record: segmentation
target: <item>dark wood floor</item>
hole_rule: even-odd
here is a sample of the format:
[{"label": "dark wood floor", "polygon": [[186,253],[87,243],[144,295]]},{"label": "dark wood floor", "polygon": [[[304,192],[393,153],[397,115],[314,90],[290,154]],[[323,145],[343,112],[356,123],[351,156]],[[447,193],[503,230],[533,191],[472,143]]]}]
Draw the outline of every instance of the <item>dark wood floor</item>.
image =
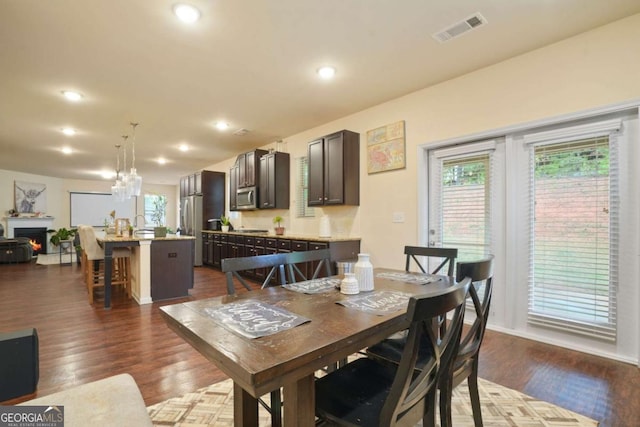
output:
[{"label": "dark wood floor", "polygon": [[[33,327],[37,328],[40,344],[40,377],[37,394],[5,402],[11,404],[116,374],[128,372],[134,377],[148,405],[206,386],[225,378],[224,374],[166,327],[157,307],[181,301],[176,300],[139,306],[116,291],[112,310],[103,310],[100,297],[94,307],[90,306],[82,282],[79,266],[45,266],[28,264],[0,265],[0,331],[4,332]],[[634,366],[494,332],[488,330],[483,346],[480,369],[481,377],[572,410],[602,422],[600,427],[640,425],[640,370]],[[196,268],[194,289],[189,300],[225,294],[225,287],[223,274],[207,268]]]}]

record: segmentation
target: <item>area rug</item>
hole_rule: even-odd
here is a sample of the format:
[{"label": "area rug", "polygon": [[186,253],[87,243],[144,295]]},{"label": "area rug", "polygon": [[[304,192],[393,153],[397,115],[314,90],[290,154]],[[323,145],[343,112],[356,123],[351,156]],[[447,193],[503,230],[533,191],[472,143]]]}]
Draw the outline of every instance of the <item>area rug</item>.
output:
[{"label": "area rug", "polygon": [[[54,253],[52,254],[38,254],[36,264],[43,265],[55,265],[60,264],[60,253]],[[67,254],[62,254],[62,263],[71,263],[76,261],[76,256],[74,251],[71,255]]]},{"label": "area rug", "polygon": [[[538,400],[516,391],[479,378],[479,389],[484,425],[490,427],[513,426],[528,427],[596,427],[598,423],[588,418],[546,402]],[[147,408],[155,426],[194,427],[233,426],[233,384],[231,380],[226,380],[180,397],[170,399]],[[452,404],[452,424],[457,427],[474,427],[466,382],[454,389]],[[259,406],[259,426],[270,426],[271,422],[270,416],[265,409]]]}]

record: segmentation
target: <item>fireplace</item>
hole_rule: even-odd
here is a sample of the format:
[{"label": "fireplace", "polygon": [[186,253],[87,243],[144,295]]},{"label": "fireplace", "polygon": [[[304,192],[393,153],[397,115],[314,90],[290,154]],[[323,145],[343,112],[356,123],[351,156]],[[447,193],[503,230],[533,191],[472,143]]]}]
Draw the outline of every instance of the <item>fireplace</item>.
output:
[{"label": "fireplace", "polygon": [[[14,237],[25,237],[31,239],[29,240],[36,243],[32,245],[33,249],[33,255],[35,256],[38,254],[47,254],[47,227],[32,227],[30,228],[14,228]],[[38,249],[38,245],[40,246]]]},{"label": "fireplace", "polygon": [[45,254],[54,252],[49,245],[46,230],[55,228],[53,227],[54,217],[9,217],[6,218],[8,229],[7,237],[10,238],[18,237],[24,235],[18,233],[18,229],[26,229],[30,230],[35,229],[44,230],[44,235],[39,237],[38,243],[42,244],[42,248],[37,253]]}]

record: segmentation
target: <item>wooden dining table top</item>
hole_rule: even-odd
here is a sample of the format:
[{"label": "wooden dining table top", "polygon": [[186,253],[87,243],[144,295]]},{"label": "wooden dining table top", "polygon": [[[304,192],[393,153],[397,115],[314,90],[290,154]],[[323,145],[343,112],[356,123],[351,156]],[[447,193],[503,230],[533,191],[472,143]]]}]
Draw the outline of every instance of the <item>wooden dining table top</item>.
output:
[{"label": "wooden dining table top", "polygon": [[[310,375],[315,371],[342,359],[407,327],[406,308],[384,315],[376,315],[340,305],[339,301],[364,295],[345,295],[334,289],[319,294],[305,294],[277,286],[249,292],[159,307],[169,327],[215,364],[248,393],[257,398],[288,383]],[[234,332],[208,317],[203,310],[219,307],[225,304],[243,301],[257,301],[279,307],[309,319],[307,323],[263,337],[251,339]],[[453,279],[445,276],[437,276],[437,281],[426,284],[413,284],[375,276],[375,291],[397,291],[416,296],[440,290],[453,284]],[[382,272],[404,273],[404,271],[384,269],[375,269],[374,276]]]}]

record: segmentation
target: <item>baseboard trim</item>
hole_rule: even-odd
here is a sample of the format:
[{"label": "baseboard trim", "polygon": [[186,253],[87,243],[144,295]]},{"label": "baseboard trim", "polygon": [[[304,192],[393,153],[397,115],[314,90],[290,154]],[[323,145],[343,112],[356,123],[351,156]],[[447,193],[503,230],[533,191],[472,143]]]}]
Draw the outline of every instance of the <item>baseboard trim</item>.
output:
[{"label": "baseboard trim", "polygon": [[493,325],[487,325],[487,329],[502,333],[552,345],[563,348],[576,351],[587,354],[594,355],[621,362],[639,366],[639,360],[632,357],[627,357],[614,353],[604,351],[588,347],[577,345],[563,341],[552,339],[548,337],[524,332]]}]

